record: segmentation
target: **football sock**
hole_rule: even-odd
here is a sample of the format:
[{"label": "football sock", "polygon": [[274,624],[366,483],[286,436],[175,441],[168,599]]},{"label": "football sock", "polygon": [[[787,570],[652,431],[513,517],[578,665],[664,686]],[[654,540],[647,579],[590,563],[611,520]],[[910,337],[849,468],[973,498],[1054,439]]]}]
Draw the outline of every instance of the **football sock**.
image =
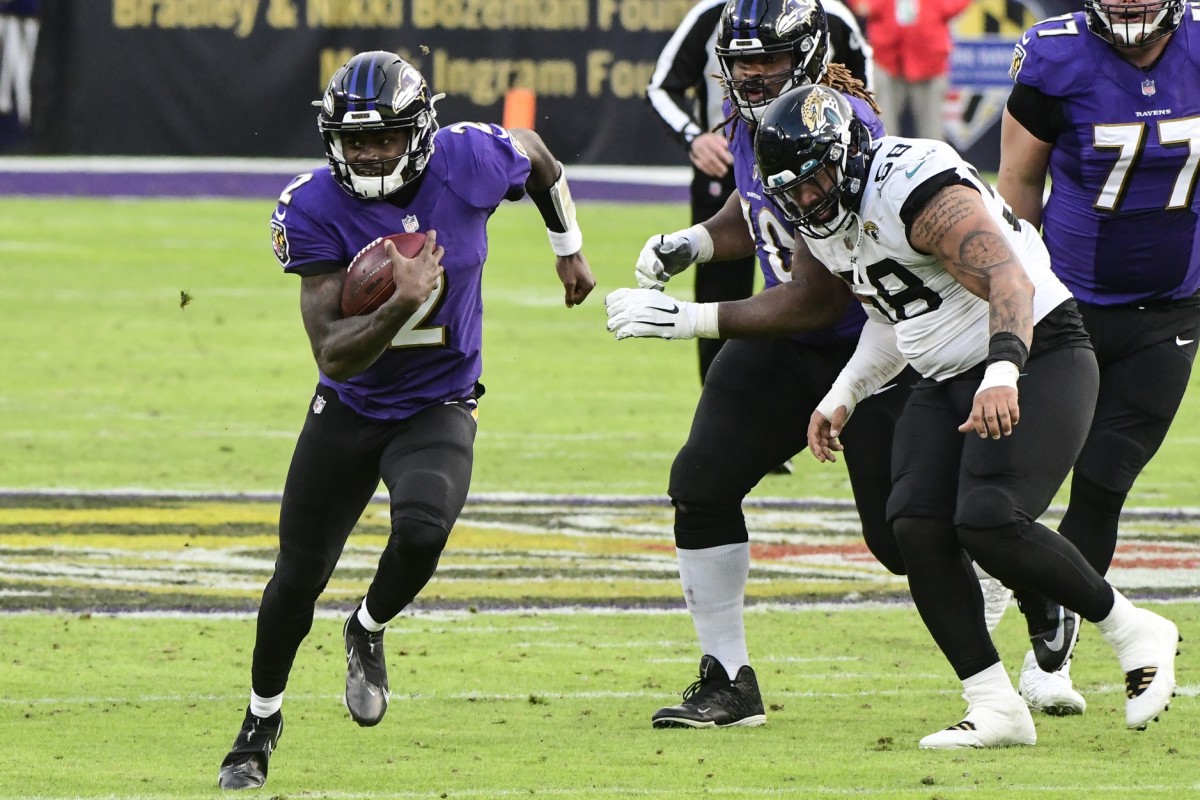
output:
[{"label": "football sock", "polygon": [[964,689],[972,689],[977,687],[992,686],[1012,692],[1012,684],[1002,662],[998,662],[962,680]]},{"label": "football sock", "polygon": [[359,624],[368,632],[374,633],[383,630],[387,623],[380,623],[374,620],[367,611],[366,603],[365,599],[359,604],[356,615]]},{"label": "football sock", "polygon": [[283,698],[283,693],[271,697],[265,698],[252,691],[250,701],[250,710],[253,715],[260,718],[266,718],[271,716],[281,709]]},{"label": "football sock", "polygon": [[743,604],[750,563],[750,547],[748,542],[695,550],[677,549],[680,577],[686,603],[694,624],[702,652],[719,660],[733,680],[741,666],[749,664],[743,616]]},{"label": "football sock", "polygon": [[1113,605],[1107,616],[1095,623],[1102,634],[1106,636],[1119,637],[1127,636],[1137,625],[1136,609],[1131,602],[1113,588]]}]

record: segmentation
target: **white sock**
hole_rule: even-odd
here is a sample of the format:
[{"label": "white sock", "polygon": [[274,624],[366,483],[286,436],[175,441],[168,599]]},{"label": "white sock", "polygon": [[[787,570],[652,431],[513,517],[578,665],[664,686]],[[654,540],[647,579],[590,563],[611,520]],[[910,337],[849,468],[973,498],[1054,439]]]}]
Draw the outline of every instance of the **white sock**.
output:
[{"label": "white sock", "polygon": [[365,598],[360,603],[357,612],[357,619],[364,629],[372,633],[382,631],[385,627],[387,623],[380,623],[374,620],[367,611]]},{"label": "white sock", "polygon": [[1114,650],[1122,669],[1127,672],[1133,669],[1155,663],[1158,652],[1156,648],[1157,641],[1152,637],[1148,639],[1144,636],[1147,620],[1132,603],[1114,588],[1113,593],[1114,602],[1110,613],[1103,619],[1095,623],[1102,637]]},{"label": "white sock", "polygon": [[746,542],[696,550],[677,549],[679,572],[685,600],[693,621],[702,652],[718,659],[733,680],[741,666],[749,664],[743,616],[743,605],[750,564],[750,545]]},{"label": "white sock", "polygon": [[1096,623],[1098,630],[1106,637],[1124,635],[1126,627],[1130,625],[1136,625],[1136,607],[1114,588],[1112,592],[1114,601],[1113,606],[1108,616]]},{"label": "white sock", "polygon": [[997,662],[991,666],[967,678],[962,681],[964,689],[969,689],[986,686],[1013,692],[1012,682],[1006,671],[1002,662]]},{"label": "white sock", "polygon": [[280,710],[283,702],[283,693],[267,698],[261,697],[252,691],[250,701],[250,710],[253,715],[260,718],[264,718],[269,717]]}]

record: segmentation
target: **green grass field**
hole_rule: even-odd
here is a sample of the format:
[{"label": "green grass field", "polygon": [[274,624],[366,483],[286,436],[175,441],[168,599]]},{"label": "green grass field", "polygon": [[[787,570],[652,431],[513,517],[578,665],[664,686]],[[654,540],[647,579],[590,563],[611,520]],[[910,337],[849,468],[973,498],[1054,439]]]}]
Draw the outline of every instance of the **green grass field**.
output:
[{"label": "green grass field", "polygon": [[[1112,576],[1115,583],[1176,620],[1185,636],[1177,696],[1164,720],[1140,734],[1123,730],[1120,671],[1095,632],[1086,628],[1072,674],[1090,706],[1082,718],[1039,719],[1035,748],[946,754],[917,751],[917,738],[960,719],[957,682],[906,599],[906,587],[865,555],[851,511],[786,502],[849,499],[845,471],[799,456],[796,476],[764,478],[748,516],[754,545],[747,632],[769,712],[766,728],[723,731],[653,731],[648,716],[692,681],[699,654],[678,590],[665,489],[670,462],[686,434],[698,392],[694,343],[615,341],[604,331],[603,294],[632,282],[632,264],[647,235],[687,224],[682,207],[586,205],[579,209],[598,289],[583,307],[565,310],[537,212],[524,202],[495,214],[485,284],[485,375],[473,492],[434,582],[387,635],[394,704],[380,727],[357,729],[342,706],[341,618],[363,590],[386,532],[386,510],[373,505],[355,532],[297,661],[284,710],[288,724],[261,798],[553,798],[832,797],[911,798],[1181,798],[1200,794],[1198,707],[1200,526],[1194,513],[1152,514],[1150,508],[1195,509],[1200,411],[1192,391],[1166,444],[1138,484]],[[273,560],[275,503],[84,493],[277,493],[316,375],[298,315],[298,281],[275,266],[266,232],[271,202],[0,199],[0,375],[0,800],[214,797],[217,766],[231,743],[247,699],[254,607]],[[1024,652],[1022,620],[1010,610],[996,640],[1014,679]],[[670,291],[690,295],[685,277]]]},{"label": "green grass field", "polygon": [[[393,699],[385,721],[371,730],[356,727],[339,701],[344,672],[339,619],[320,619],[299,655],[285,706],[285,729],[262,798],[674,798],[715,797],[1022,798],[1185,798],[1200,790],[1195,767],[1200,754],[1195,696],[1179,698],[1164,721],[1139,734],[1123,730],[1120,673],[1094,633],[1080,643],[1074,674],[1091,703],[1084,717],[1040,720],[1038,746],[1009,750],[935,753],[915,749],[916,738],[958,720],[963,708],[944,666],[912,610],[807,608],[750,613],[750,639],[768,708],[765,728],[721,731],[656,731],[648,725],[653,708],[671,702],[695,670],[694,638],[686,616],[636,614],[458,614],[400,618],[390,627],[388,648]],[[0,796],[7,798],[214,797],[217,766],[231,742],[245,704],[245,669],[254,632],[248,619],[36,616],[6,617],[0,632],[7,678],[0,706]],[[999,641],[1010,662],[1021,657],[1020,623],[1011,611]],[[1197,627],[1196,606],[1169,607],[1184,626]]]},{"label": "green grass field", "polygon": [[[0,318],[3,322],[0,446],[11,456],[0,460],[0,488],[26,488],[278,491],[316,376],[298,311],[298,278],[283,275],[270,252],[267,223],[271,202],[151,200],[56,200],[0,198]],[[501,207],[491,223],[491,252],[485,275],[485,399],[482,405],[473,488],[476,492],[664,495],[670,462],[685,438],[699,390],[694,342],[616,341],[604,330],[603,294],[632,282],[633,262],[649,234],[684,226],[684,209],[672,206],[585,205],[580,212],[588,255],[600,285],[583,307],[564,309],[544,232],[531,203]],[[1194,453],[1200,441],[1200,404],[1191,393],[1162,452],[1143,475],[1131,505],[1195,507],[1198,492]],[[759,496],[847,498],[845,470],[801,456],[796,477],[768,477],[755,492]],[[685,274],[670,289],[681,296],[690,295],[691,281]],[[797,414],[779,397],[766,413]],[[181,290],[193,299],[181,309]]]}]

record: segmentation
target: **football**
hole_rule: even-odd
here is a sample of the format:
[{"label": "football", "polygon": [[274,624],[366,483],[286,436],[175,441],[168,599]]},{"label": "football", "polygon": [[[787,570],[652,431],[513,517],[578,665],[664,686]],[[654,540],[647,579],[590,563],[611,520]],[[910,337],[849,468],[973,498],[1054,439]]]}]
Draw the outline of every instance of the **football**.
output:
[{"label": "football", "polygon": [[357,316],[373,312],[393,294],[395,288],[392,278],[391,262],[386,255],[384,243],[390,239],[401,255],[412,258],[421,250],[426,237],[423,232],[400,233],[376,239],[357,253],[347,269],[342,289],[341,306],[343,317]]}]

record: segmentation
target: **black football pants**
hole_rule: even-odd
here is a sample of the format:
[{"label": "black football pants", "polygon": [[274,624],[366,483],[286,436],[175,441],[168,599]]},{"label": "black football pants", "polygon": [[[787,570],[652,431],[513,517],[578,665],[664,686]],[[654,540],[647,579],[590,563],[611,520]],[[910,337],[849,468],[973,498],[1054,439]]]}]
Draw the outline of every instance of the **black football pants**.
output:
[{"label": "black football pants", "polygon": [[1075,466],[1068,509],[1058,530],[1075,544],[1098,572],[1106,573],[1115,552],[1121,508],[1136,479],[1163,443],[1187,389],[1200,338],[1200,304],[1194,299],[1178,303],[1153,306],[1107,308],[1079,303],[1079,309],[1094,346],[1100,370],[1099,394],[1092,426]]},{"label": "black football pants", "polygon": [[1111,588],[1069,541],[1036,521],[1049,505],[1071,468],[1090,426],[1099,377],[1093,352],[1083,343],[1042,352],[1029,358],[1019,382],[1020,419],[1011,436],[995,440],[956,430],[969,416],[983,366],[943,383],[923,381],[915,387],[895,432],[895,485],[887,508],[908,572],[911,594],[925,624],[961,680],[970,677],[1000,660],[984,625],[982,596],[971,560],[1014,590],[1035,590],[1077,611],[1092,622],[1104,618],[1112,608]]},{"label": "black football pants", "polygon": [[[730,340],[718,354],[702,390],[687,442],[675,458],[670,475],[669,494],[675,507],[675,540],[680,549],[701,549],[749,541],[741,504],[744,498],[772,468],[806,449],[809,418],[854,350],[854,344],[829,347],[804,346],[789,339]],[[912,373],[907,371],[888,388],[858,405],[841,439],[850,479],[867,546],[882,564],[897,575],[904,573],[904,564],[885,514],[891,486],[892,431],[905,401]]]},{"label": "black football pants", "polygon": [[347,540],[382,479],[390,495],[391,534],[366,597],[368,611],[376,621],[387,622],[413,600],[433,574],[452,527],[464,505],[470,482],[476,424],[470,409],[464,403],[436,404],[400,422],[380,422],[363,417],[342,404],[332,389],[318,385],[316,394],[325,401],[311,405],[296,446],[284,488],[280,514],[279,550],[274,573],[264,591],[258,616],[252,673],[253,691],[266,698],[283,692],[298,647],[311,628],[316,601],[328,583]]}]

